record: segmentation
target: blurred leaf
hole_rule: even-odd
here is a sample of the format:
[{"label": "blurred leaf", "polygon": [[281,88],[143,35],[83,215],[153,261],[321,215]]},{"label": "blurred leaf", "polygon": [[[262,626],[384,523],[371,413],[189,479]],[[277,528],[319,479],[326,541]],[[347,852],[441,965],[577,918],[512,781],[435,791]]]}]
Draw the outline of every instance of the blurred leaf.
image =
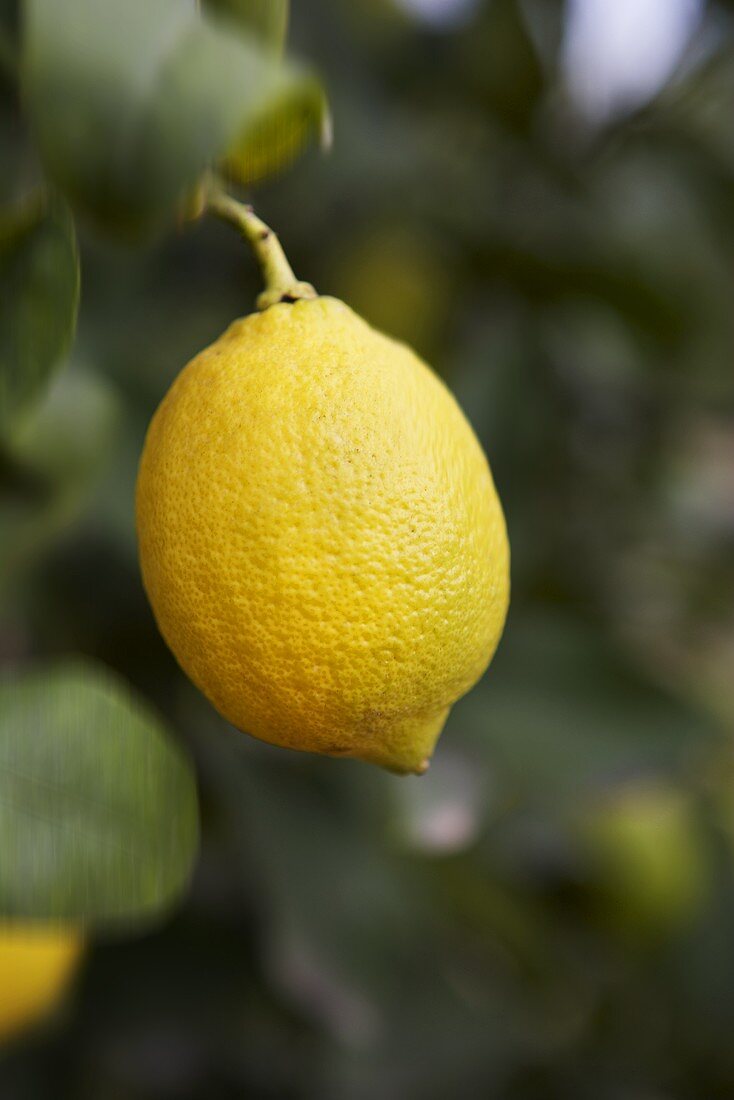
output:
[{"label": "blurred leaf", "polygon": [[69,346],[75,329],[79,292],[79,268],[73,224],[66,207],[55,201],[48,203],[39,200],[10,212],[0,213],[0,432],[6,433],[13,418],[27,409],[43,392],[53,371]]},{"label": "blurred leaf", "polygon": [[525,131],[530,127],[545,86],[545,79],[535,45],[530,35],[525,17],[518,0],[494,0],[484,6],[478,25],[471,25],[465,36],[462,65],[468,71],[481,104],[513,130]]},{"label": "blurred leaf", "polygon": [[284,47],[288,28],[290,0],[204,0],[205,6],[213,12],[226,17],[235,25],[256,37],[277,56],[281,55]]},{"label": "blurred leaf", "polygon": [[26,93],[46,169],[73,201],[104,226],[140,233],[171,217],[206,167],[233,148],[242,149],[267,118],[267,132],[275,129],[281,145],[292,146],[291,126],[284,121],[291,111],[298,115],[295,128],[301,132],[306,104],[314,114],[318,86],[315,79],[267,57],[252,38],[229,34],[221,23],[200,18],[185,0],[70,0],[62,6],[54,0],[29,0],[24,65]]},{"label": "blurred leaf", "polygon": [[18,431],[14,433],[11,445],[12,454],[56,484],[65,484],[74,479],[88,480],[101,466],[103,456],[110,446],[120,411],[117,395],[107,380],[75,361],[50,387],[44,399]]},{"label": "blurred leaf", "polygon": [[146,919],[169,906],[186,885],[196,852],[198,831],[195,783],[189,764],[157,717],[147,710],[120,681],[95,666],[76,663],[0,681],[0,911],[9,916],[56,918],[87,923]]},{"label": "blurred leaf", "polygon": [[278,171],[292,162],[315,135],[327,147],[331,140],[331,119],[326,96],[317,78],[292,67],[279,69],[278,87],[273,90],[271,102],[254,118],[231,148],[224,164],[226,173],[241,184],[254,183]]},{"label": "blurred leaf", "polygon": [[[384,827],[390,816],[391,792],[403,782],[345,762],[333,769],[333,762],[301,758],[259,762],[257,748],[237,751],[237,739],[228,736],[216,754],[220,779],[245,856],[243,881],[257,884],[252,896],[260,914],[258,955],[271,983],[290,1006],[329,1035],[334,1050],[356,1059],[351,1069],[360,1071],[362,1088],[348,1087],[337,1059],[331,1070],[337,1077],[325,1095],[357,1097],[392,1095],[390,1084],[398,1072],[403,1086],[397,1096],[446,1096],[459,1082],[461,1094],[471,1094],[472,1065],[482,1050],[495,1070],[503,1056],[498,1039],[501,1030],[505,1041],[517,1026],[516,1005],[509,1002],[503,969],[492,966],[491,953],[472,953],[473,928],[469,934],[462,914],[453,930],[467,948],[467,955],[452,968],[445,947],[453,915],[445,895],[451,889],[437,863],[414,860],[389,848]],[[494,942],[502,900],[481,928],[486,941]],[[515,910],[513,930],[521,937]]]},{"label": "blurred leaf", "polygon": [[2,26],[16,30],[19,22],[19,0],[0,0],[0,26]]},{"label": "blurred leaf", "polygon": [[731,106],[734,95],[734,58],[729,41],[724,41],[719,49],[706,56],[704,62],[692,69],[686,78],[664,93],[650,111],[642,114],[643,122],[646,118],[649,124],[642,127],[642,134],[650,134],[650,122],[655,124],[651,137],[658,138],[655,128],[666,138],[679,142],[686,139],[695,143],[696,160],[693,162],[698,173],[709,161],[730,180],[734,169],[734,137],[730,127]]},{"label": "blurred leaf", "polygon": [[529,34],[547,71],[555,71],[557,68],[568,17],[565,0],[520,0],[520,11],[526,22]]},{"label": "blurred leaf", "polygon": [[0,79],[13,79],[15,75],[16,62],[15,61],[15,47],[12,39],[6,28],[0,25]]},{"label": "blurred leaf", "polygon": [[[394,998],[409,974],[416,980],[431,932],[432,916],[415,905],[403,863],[382,851],[380,831],[364,829],[363,812],[384,821],[389,805],[386,801],[390,780],[380,774],[365,776],[349,764],[337,774],[305,756],[282,768],[257,759],[257,747],[242,746],[230,735],[220,743],[214,765],[240,841],[248,876],[259,882],[257,904],[262,914],[263,962],[286,995],[344,1041],[371,1042],[382,1023],[375,1015],[375,997]],[[312,764],[312,775],[302,770]]]},{"label": "blurred leaf", "polygon": [[549,614],[520,617],[516,614],[509,617],[506,633],[494,662],[482,684],[458,703],[443,736],[448,740],[453,735],[474,753],[479,753],[498,774],[497,782],[512,797],[519,796],[535,804],[568,811],[599,787],[637,775],[682,774],[697,760],[719,743],[720,733],[709,719],[640,674],[638,670],[621,658],[601,635],[579,621]]},{"label": "blurred leaf", "polygon": [[18,36],[19,13],[17,0],[0,0],[0,78],[6,76],[14,79],[16,75]]},{"label": "blurred leaf", "polygon": [[39,553],[74,521],[105,466],[105,461],[116,438],[120,411],[117,395],[103,378],[73,363],[53,381],[43,400],[13,435],[0,456],[0,598],[7,585],[17,580],[18,571],[33,563]]}]

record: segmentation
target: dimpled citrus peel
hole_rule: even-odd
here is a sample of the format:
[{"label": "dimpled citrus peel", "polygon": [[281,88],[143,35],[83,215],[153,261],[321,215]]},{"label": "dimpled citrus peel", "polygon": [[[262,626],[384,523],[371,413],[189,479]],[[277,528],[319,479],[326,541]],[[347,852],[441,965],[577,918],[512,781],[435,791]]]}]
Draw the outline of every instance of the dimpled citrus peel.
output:
[{"label": "dimpled citrus peel", "polygon": [[444,384],[410,349],[373,330],[340,300],[318,296],[310,285],[297,282],[274,235],[246,208],[218,193],[210,200],[215,212],[238,225],[260,259],[267,284],[257,312],[239,320],[184,368],[159,406],[147,434],[137,485],[137,524],[143,581],[161,632],[186,673],[231,724],[265,741],[293,749],[364,759],[402,774],[425,770],[452,704],[475,684],[492,658],[504,625],[509,595],[509,550],[502,511],[485,456],[469,424]]}]

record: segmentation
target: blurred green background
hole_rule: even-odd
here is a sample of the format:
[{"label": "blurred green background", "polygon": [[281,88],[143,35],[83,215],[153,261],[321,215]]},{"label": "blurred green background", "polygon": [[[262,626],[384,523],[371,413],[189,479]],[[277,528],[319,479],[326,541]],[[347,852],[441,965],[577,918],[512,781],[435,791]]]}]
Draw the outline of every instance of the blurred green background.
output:
[{"label": "blurred green background", "polygon": [[[114,245],[81,223],[82,301],[73,354],[21,438],[21,461],[5,457],[0,475],[0,661],[15,663],[79,653],[116,669],[162,712],[196,760],[202,804],[202,851],[192,888],[179,910],[144,935],[97,937],[73,994],[54,1021],[0,1054],[1,1100],[229,1100],[440,1100],[456,1096],[527,1100],[711,1100],[734,1097],[734,6],[722,2],[554,0],[311,0],[293,5],[290,49],[315,63],[328,86],[337,140],[329,157],[316,150],[253,193],[258,212],[279,231],[298,276],[345,300],[377,326],[412,343],[455,390],[487,449],[507,514],[513,553],[513,601],[504,639],[487,677],[454,709],[427,777],[400,780],[356,763],[306,757],[260,745],[228,728],[185,680],[157,634],[136,564],[132,499],[137,459],[152,411],[183,364],[253,302],[259,286],[254,264],[231,229],[203,220],[148,245]],[[37,172],[10,79],[0,77],[0,199],[17,197]]]}]

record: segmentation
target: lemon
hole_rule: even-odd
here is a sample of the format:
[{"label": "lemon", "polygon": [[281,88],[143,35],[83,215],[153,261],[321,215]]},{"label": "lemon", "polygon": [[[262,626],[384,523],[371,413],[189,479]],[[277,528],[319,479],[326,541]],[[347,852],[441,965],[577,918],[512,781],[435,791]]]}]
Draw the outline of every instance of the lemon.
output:
[{"label": "lemon", "polygon": [[82,937],[75,931],[22,924],[2,924],[0,928],[0,1042],[39,1019],[57,1003],[74,971],[82,950]]},{"label": "lemon", "polygon": [[234,322],[221,338],[191,361],[177,378],[152,420],[142,456],[137,486],[137,523],[143,580],[161,632],[186,673],[231,724],[265,741],[293,749],[360,758],[402,773],[424,772],[451,706],[484,672],[500,639],[508,604],[508,544],[502,511],[485,456],[469,424],[443,383],[410,349],[373,330],[343,303],[293,283],[289,293],[271,281],[261,311]]}]

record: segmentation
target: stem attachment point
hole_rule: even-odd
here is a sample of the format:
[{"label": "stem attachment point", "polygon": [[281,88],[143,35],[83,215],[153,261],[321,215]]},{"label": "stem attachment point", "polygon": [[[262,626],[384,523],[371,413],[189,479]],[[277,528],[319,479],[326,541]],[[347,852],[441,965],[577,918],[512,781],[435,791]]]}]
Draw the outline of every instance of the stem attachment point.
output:
[{"label": "stem attachment point", "polygon": [[311,284],[298,281],[287,259],[277,236],[254,212],[251,206],[240,203],[220,188],[211,184],[207,191],[206,204],[208,211],[237,228],[250,246],[260,266],[265,284],[265,290],[257,297],[257,308],[262,311],[277,303],[318,298],[317,292]]}]

